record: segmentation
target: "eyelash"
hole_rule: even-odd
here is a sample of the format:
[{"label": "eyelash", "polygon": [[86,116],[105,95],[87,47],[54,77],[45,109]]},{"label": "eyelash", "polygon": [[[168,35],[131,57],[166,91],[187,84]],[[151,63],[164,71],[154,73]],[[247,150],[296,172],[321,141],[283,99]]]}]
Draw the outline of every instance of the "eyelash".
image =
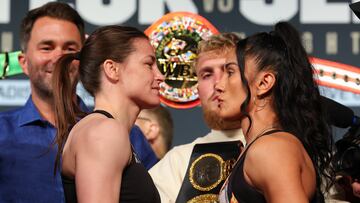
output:
[{"label": "eyelash", "polygon": [[39,49],[43,50],[50,50],[52,48],[49,46],[44,46]]},{"label": "eyelash", "polygon": [[231,77],[234,73],[234,71],[232,70],[228,70],[226,71],[228,75],[228,77]]},{"label": "eyelash", "polygon": [[151,63],[146,63],[147,67],[148,65],[151,70],[153,65],[152,63]]},{"label": "eyelash", "polygon": [[211,74],[209,73],[205,73],[207,74],[203,74],[201,77],[201,79],[205,79],[211,76]]},{"label": "eyelash", "polygon": [[[44,50],[48,51],[54,49],[50,46],[44,46],[39,49]],[[74,48],[70,48],[70,47],[66,49],[66,51],[73,52],[78,51]]]}]

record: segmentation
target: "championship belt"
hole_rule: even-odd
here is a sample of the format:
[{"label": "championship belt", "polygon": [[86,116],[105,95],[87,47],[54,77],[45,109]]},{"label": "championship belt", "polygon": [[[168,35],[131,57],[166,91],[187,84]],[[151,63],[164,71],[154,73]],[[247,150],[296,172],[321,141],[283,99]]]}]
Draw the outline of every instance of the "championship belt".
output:
[{"label": "championship belt", "polygon": [[156,57],[159,70],[165,77],[164,82],[160,84],[160,101],[167,106],[174,108],[183,109],[191,108],[199,105],[200,103],[197,90],[197,78],[194,66],[194,61],[197,56],[197,48],[199,41],[208,39],[212,35],[218,33],[217,29],[208,21],[204,18],[196,14],[185,12],[173,12],[165,15],[158,20],[145,30],[145,34],[149,37],[151,43],[155,50]]},{"label": "championship belt", "polygon": [[188,167],[180,191],[176,200],[177,203],[213,203],[218,202],[218,194],[224,182],[229,175],[240,153],[240,146],[243,144],[239,141],[233,141],[229,142],[222,142],[214,143],[196,144],[193,149]]}]

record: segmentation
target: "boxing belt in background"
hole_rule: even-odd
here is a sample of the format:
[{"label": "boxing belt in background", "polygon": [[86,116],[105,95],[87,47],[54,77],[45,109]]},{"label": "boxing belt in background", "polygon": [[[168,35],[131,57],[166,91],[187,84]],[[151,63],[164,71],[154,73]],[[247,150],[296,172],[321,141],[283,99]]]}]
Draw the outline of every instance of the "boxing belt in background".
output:
[{"label": "boxing belt in background", "polygon": [[229,142],[222,142],[214,143],[196,144],[193,149],[187,170],[180,191],[176,200],[176,203],[211,203],[218,202],[218,194],[224,182],[229,175],[240,153],[240,148],[243,144],[239,141],[233,141]]},{"label": "boxing belt in background", "polygon": [[[173,12],[163,16],[149,27],[145,32],[155,50],[159,70],[165,77],[165,81],[160,84],[160,97],[161,103],[173,108],[182,109],[186,109],[201,105],[200,104],[197,87],[197,80],[198,80],[194,66],[194,60],[197,56],[197,46],[199,41],[208,39],[211,35],[219,33],[217,29],[205,18],[196,14],[185,12]],[[360,68],[332,61],[310,57],[310,61],[314,67],[314,78],[319,85],[336,89],[346,92],[350,92],[356,94],[360,94]],[[18,56],[21,52],[10,52],[0,53],[0,80],[15,75],[22,73],[22,69],[18,61]]]},{"label": "boxing belt in background", "polygon": [[160,85],[160,101],[167,106],[179,109],[185,109],[194,107],[200,105],[197,88],[197,77],[195,72],[194,61],[197,56],[197,48],[199,41],[208,39],[212,35],[218,33],[217,29],[205,18],[196,14],[187,12],[173,12],[165,15],[151,25],[150,27],[145,30],[145,34],[149,37],[151,43],[154,48],[158,67],[160,72],[165,76],[165,80]]}]

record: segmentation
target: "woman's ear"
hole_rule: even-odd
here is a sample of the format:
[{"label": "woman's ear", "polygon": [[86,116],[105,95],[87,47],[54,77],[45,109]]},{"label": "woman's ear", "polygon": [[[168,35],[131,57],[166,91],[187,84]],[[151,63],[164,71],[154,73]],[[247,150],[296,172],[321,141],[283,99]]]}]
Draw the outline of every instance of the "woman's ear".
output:
[{"label": "woman's ear", "polygon": [[121,64],[109,59],[106,59],[103,63],[103,68],[105,76],[111,81],[118,81],[120,77],[120,68]]},{"label": "woman's ear", "polygon": [[259,73],[257,77],[257,82],[256,86],[257,90],[257,96],[261,96],[260,97],[270,92],[274,85],[276,81],[276,78],[274,73],[269,71],[263,71]]}]

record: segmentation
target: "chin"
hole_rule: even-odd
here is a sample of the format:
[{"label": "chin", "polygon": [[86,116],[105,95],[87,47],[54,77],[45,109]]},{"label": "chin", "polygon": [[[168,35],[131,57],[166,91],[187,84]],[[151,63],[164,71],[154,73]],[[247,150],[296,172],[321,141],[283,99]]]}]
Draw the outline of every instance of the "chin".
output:
[{"label": "chin", "polygon": [[218,111],[221,110],[216,103],[207,103],[206,105],[202,105],[202,108],[204,108],[208,109],[208,111],[216,112],[220,112]]},{"label": "chin", "polygon": [[160,104],[160,100],[159,99],[157,100],[150,101],[145,105],[143,106],[145,106],[144,109],[149,109],[158,107]]},{"label": "chin", "polygon": [[224,120],[229,121],[238,120],[239,118],[237,113],[236,115],[236,112],[230,110],[224,109],[220,109],[218,113],[219,117],[220,117]]},{"label": "chin", "polygon": [[223,119],[227,119],[228,115],[229,114],[225,111],[221,109],[218,111],[219,118],[220,117]]}]

